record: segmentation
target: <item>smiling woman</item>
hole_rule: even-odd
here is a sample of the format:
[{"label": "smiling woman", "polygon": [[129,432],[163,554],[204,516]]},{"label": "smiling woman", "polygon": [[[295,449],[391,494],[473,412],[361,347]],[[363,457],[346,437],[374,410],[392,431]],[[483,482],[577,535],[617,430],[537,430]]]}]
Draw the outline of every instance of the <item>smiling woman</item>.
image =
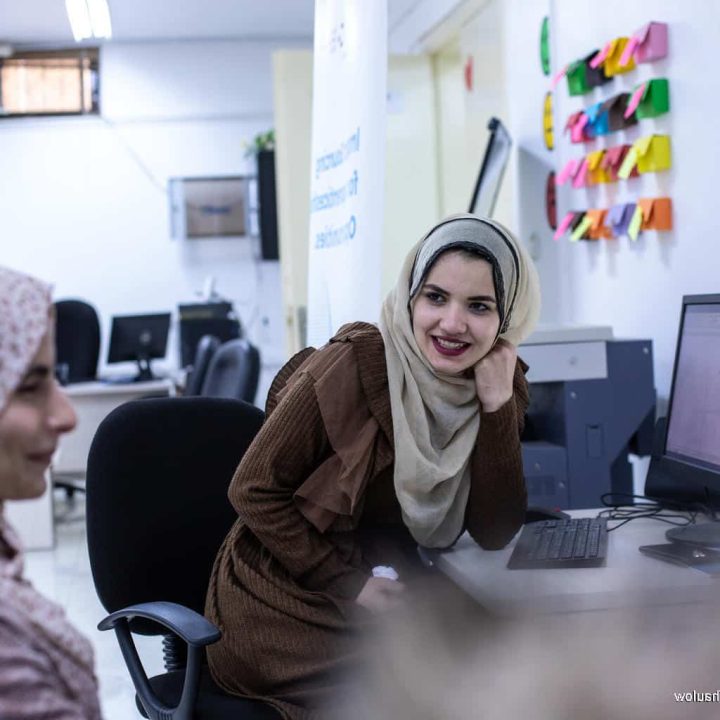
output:
[{"label": "smiling woman", "polygon": [[37,593],[23,577],[23,556],[16,535],[3,518],[2,501],[35,498],[45,490],[45,474],[61,434],[74,428],[75,413],[55,380],[54,324],[49,286],[31,277],[0,267],[0,717],[27,720],[43,717],[72,718],[94,720],[100,717],[91,645],[67,621],[62,610]]},{"label": "smiling woman", "polygon": [[[224,631],[221,640],[207,649],[212,678],[229,693],[259,697],[279,708],[286,719],[310,720],[322,709],[328,717],[347,717],[337,706],[347,694],[346,680],[356,672],[360,656],[359,641],[388,613],[406,611],[408,602],[433,595],[431,578],[418,559],[417,546],[449,548],[466,529],[484,549],[503,548],[523,522],[526,500],[519,439],[528,397],[523,365],[513,346],[531,331],[539,311],[539,289],[533,263],[513,236],[494,221],[463,214],[441,221],[409,252],[395,286],[384,302],[380,328],[360,321],[342,327],[324,348],[303,350],[280,371],[269,390],[265,422],[237,470],[227,493],[239,516],[217,555],[206,600],[206,615]],[[447,612],[447,604],[437,602],[438,612]]]}]

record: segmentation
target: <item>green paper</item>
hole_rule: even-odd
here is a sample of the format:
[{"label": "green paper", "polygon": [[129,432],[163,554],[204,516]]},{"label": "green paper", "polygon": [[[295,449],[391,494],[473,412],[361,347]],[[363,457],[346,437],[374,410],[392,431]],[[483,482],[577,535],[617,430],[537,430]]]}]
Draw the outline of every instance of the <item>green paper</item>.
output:
[{"label": "green paper", "polygon": [[550,76],[550,61],[549,38],[549,19],[546,15],[543,19],[541,27],[540,48],[540,55],[542,71],[546,76]]},{"label": "green paper", "polygon": [[586,215],[573,232],[571,236],[571,241],[576,241],[580,239],[590,228],[592,224],[592,219]]},{"label": "green paper", "polygon": [[635,114],[638,119],[654,118],[669,111],[669,84],[668,80],[664,78],[650,80],[647,84],[647,87],[637,108]]},{"label": "green paper", "polygon": [[639,234],[643,216],[641,206],[637,205],[634,212],[628,227],[627,234],[631,240],[636,241]]},{"label": "green paper", "polygon": [[588,92],[590,89],[587,78],[586,64],[584,60],[580,60],[573,63],[569,66],[566,74],[569,94],[572,96],[582,95]]}]

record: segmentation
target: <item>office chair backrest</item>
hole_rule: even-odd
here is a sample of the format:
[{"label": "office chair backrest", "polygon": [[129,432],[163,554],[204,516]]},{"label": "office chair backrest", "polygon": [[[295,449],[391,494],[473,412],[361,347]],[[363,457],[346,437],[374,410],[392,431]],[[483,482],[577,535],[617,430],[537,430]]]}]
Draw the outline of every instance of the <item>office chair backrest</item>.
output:
[{"label": "office chair backrest", "polygon": [[196,396],[200,394],[205,377],[211,360],[221,343],[220,339],[212,335],[204,335],[199,340],[196,351],[192,370],[189,376],[184,395],[187,396]]},{"label": "office chair backrest", "polygon": [[92,381],[96,378],[100,347],[100,326],[97,312],[93,306],[82,300],[69,299],[55,302],[56,316],[56,363],[68,365],[68,382]]},{"label": "office chair backrest", "polygon": [[219,397],[240,399],[250,403],[254,402],[258,384],[260,368],[260,358],[258,350],[245,339],[238,339],[229,341],[221,345],[212,358],[201,391],[201,395],[207,397]]},{"label": "office chair backrest", "polygon": [[[212,564],[219,547],[237,515],[227,499],[227,489],[242,456],[262,424],[263,412],[251,405],[235,400],[196,397],[136,400],[119,406],[101,423],[92,442],[87,466],[87,535],[91,567],[97,594],[108,613],[133,604],[162,599],[188,606],[202,614]],[[156,627],[146,621],[133,620],[132,630],[157,635]]]}]

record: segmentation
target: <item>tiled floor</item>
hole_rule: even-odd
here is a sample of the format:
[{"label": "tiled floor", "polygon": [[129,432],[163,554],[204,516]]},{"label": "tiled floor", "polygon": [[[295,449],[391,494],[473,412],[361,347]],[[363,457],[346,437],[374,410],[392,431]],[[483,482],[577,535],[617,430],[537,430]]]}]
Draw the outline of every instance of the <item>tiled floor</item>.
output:
[{"label": "tiled floor", "polygon": [[[101,632],[97,630],[97,623],[107,614],[96,596],[91,575],[86,543],[83,497],[78,495],[74,505],[68,505],[63,494],[56,492],[55,504],[56,520],[56,548],[50,551],[31,551],[26,554],[26,575],[39,591],[59,603],[66,611],[70,620],[92,641],[96,655],[96,670],[100,685],[100,700],[105,720],[130,720],[140,716],[135,705],[133,688],[113,632]],[[160,639],[135,636],[136,643],[149,677],[163,671]]]}]

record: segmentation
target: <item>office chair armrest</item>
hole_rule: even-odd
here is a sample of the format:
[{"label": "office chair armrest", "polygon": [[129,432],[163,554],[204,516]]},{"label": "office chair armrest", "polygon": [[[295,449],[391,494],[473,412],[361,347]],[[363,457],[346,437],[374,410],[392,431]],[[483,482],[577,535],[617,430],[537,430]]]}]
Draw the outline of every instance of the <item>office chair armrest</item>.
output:
[{"label": "office chair armrest", "polygon": [[[214,625],[196,612],[178,604],[158,601],[133,605],[111,614],[99,623],[98,629],[102,631],[114,629],[127,667],[141,703],[151,720],[191,720],[198,692],[203,648],[219,640],[221,633]],[[150,684],[139,657],[129,627],[129,621],[135,617],[140,617],[152,620],[167,628],[188,644],[188,653],[181,699],[176,708],[169,708],[159,701]]]},{"label": "office chair armrest", "polygon": [[101,621],[97,628],[102,631],[115,628],[120,619],[125,618],[129,620],[135,617],[140,617],[152,620],[169,629],[185,642],[192,646],[203,647],[218,641],[222,635],[218,628],[198,613],[184,606],[174,603],[162,601],[157,601],[133,605],[113,613]]}]

